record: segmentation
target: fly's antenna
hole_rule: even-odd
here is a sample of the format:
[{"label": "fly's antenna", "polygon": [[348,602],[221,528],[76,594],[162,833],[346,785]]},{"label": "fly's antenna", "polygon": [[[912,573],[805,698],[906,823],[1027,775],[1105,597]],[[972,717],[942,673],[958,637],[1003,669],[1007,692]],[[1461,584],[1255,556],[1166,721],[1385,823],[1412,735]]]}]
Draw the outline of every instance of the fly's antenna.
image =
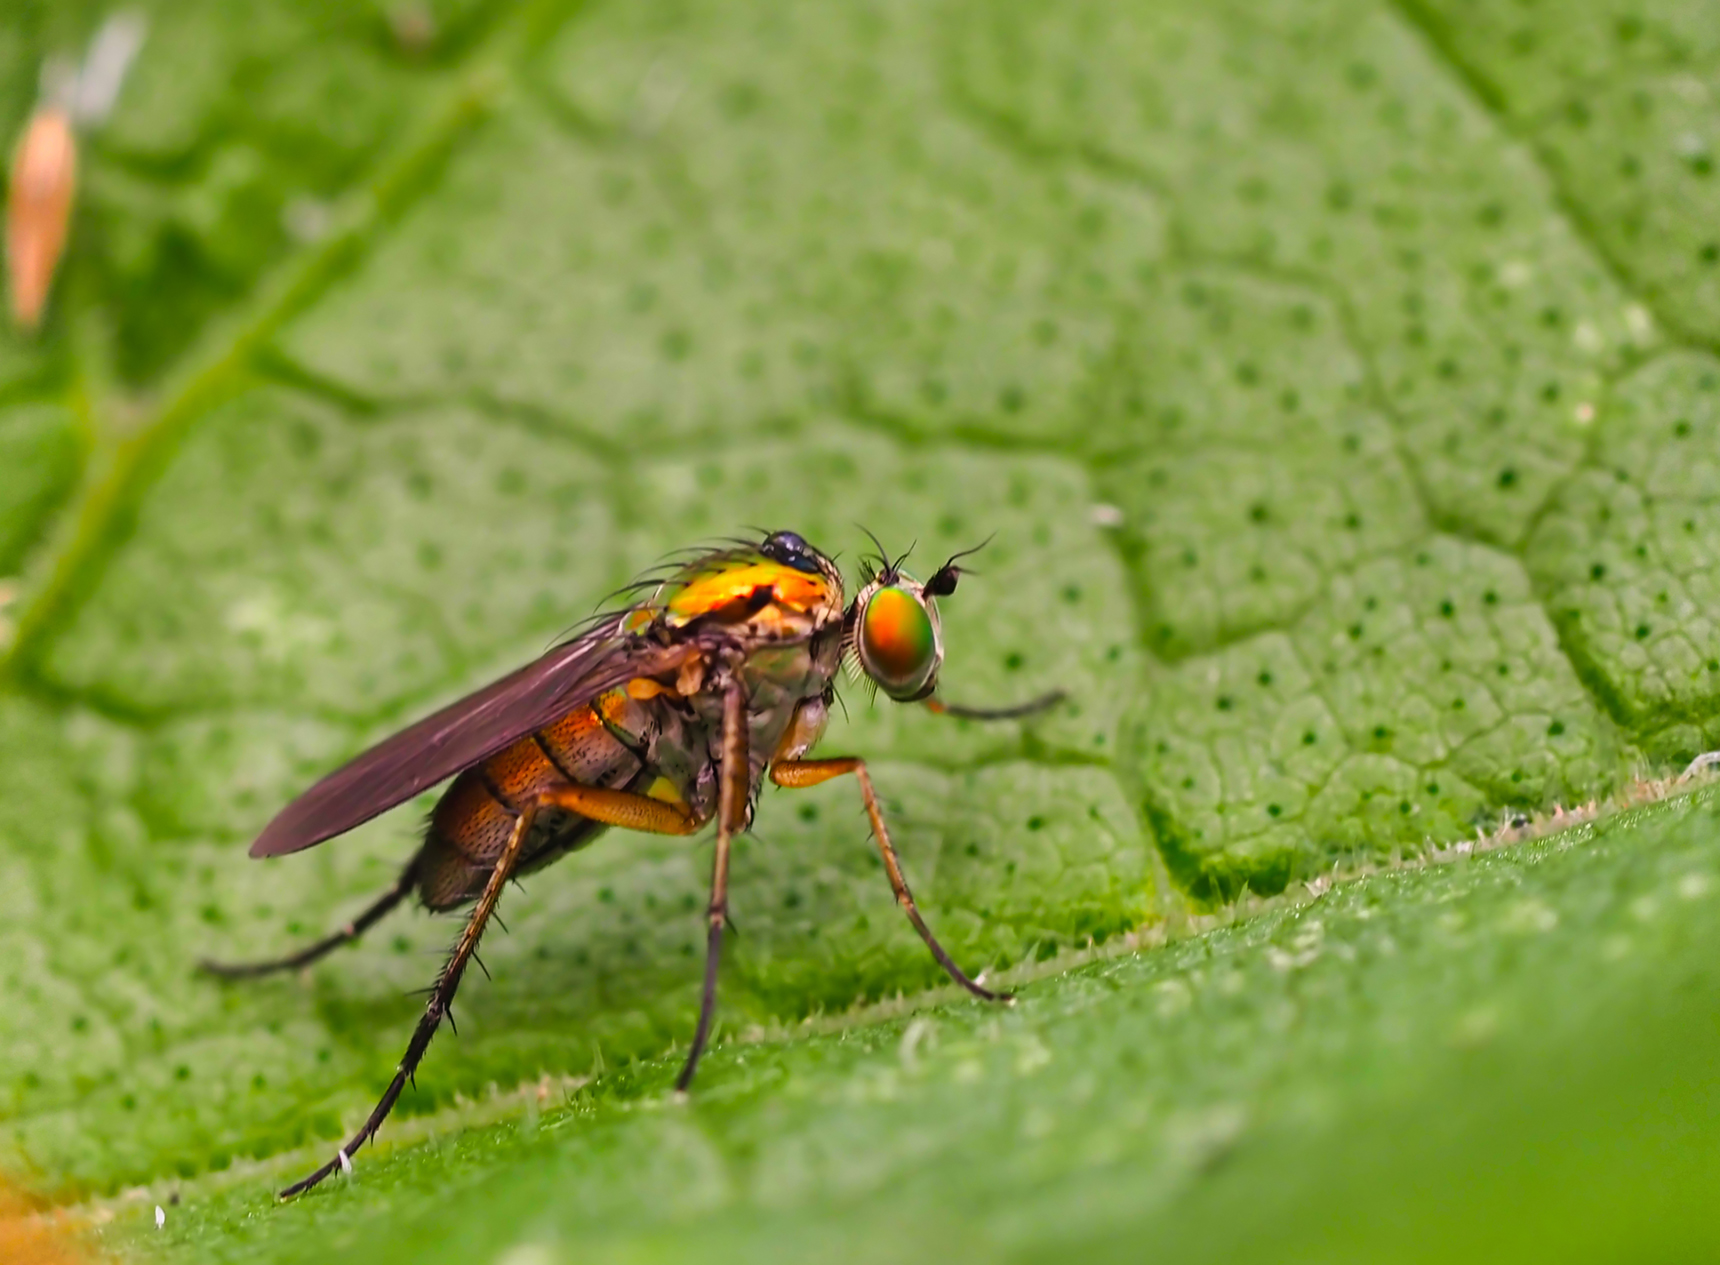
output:
[{"label": "fly's antenna", "polygon": [[965,573],[972,573],[957,565],[959,560],[972,555],[985,548],[996,537],[994,533],[977,545],[952,555],[926,582],[924,590],[927,595],[935,597],[947,596],[955,591],[959,577]]},{"label": "fly's antenna", "polygon": [[891,574],[892,568],[888,553],[878,536],[863,524],[854,524],[869,538],[876,550],[876,555],[862,555],[861,562],[865,573],[864,578],[868,583],[875,577],[869,566],[873,557],[886,575]]},{"label": "fly's antenna", "polygon": [[940,570],[948,568],[963,558],[971,556],[986,548],[995,538],[996,533],[994,531],[978,544],[968,549],[959,552],[951,556]]},{"label": "fly's antenna", "polygon": [[[888,552],[876,534],[862,524],[854,524],[869,538],[877,551],[876,560],[882,569],[881,576],[886,582],[893,581],[900,571],[901,566],[911,554],[917,545],[917,541],[910,544],[907,550],[892,560]],[[867,576],[868,582],[874,577]]]}]

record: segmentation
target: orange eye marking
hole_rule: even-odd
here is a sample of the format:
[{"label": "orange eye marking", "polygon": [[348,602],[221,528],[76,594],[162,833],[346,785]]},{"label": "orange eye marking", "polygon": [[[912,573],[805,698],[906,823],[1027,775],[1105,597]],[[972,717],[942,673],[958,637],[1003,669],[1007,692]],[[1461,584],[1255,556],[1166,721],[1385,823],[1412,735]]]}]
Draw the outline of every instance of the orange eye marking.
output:
[{"label": "orange eye marking", "polygon": [[828,602],[828,586],[822,577],[767,561],[745,564],[690,582],[670,599],[667,610],[679,621],[684,622],[750,596],[756,588],[772,587],[777,604],[803,610],[811,609]]},{"label": "orange eye marking", "polygon": [[934,651],[934,640],[931,624],[923,608],[912,596],[896,588],[881,588],[871,599],[867,607],[863,632],[867,655],[888,678],[899,680],[911,678],[921,671]]}]

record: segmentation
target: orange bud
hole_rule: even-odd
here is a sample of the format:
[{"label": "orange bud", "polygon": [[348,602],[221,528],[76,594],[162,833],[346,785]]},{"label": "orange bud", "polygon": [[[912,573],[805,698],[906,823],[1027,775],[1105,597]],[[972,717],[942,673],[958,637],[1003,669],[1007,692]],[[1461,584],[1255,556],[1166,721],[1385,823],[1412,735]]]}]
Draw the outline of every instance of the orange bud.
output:
[{"label": "orange bud", "polygon": [[76,182],[76,142],[68,115],[58,108],[44,107],[33,113],[14,155],[10,179],[6,237],[6,252],[13,317],[18,324],[32,330],[39,325],[67,235]]}]

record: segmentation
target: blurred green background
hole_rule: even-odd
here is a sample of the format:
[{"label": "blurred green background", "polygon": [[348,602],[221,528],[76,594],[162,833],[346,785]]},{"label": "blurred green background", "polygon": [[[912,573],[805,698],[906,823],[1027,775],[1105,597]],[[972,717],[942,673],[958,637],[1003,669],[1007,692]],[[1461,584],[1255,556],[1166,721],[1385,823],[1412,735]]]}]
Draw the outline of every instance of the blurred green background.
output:
[{"label": "blurred green background", "polygon": [[[1720,740],[1720,183],[1720,5],[1589,0],[606,2],[184,0],[133,6],[147,33],[110,113],[83,126],[73,234],[40,333],[0,332],[0,1146],[17,1182],[93,1226],[102,1253],[167,1261],[734,1259],[1452,1259],[1709,1259],[1715,1250],[1717,800],[1703,792],[1559,833],[1557,809],[1624,797]],[[530,656],[663,552],[752,523],[793,528],[852,563],[869,527],[923,559],[996,537],[946,610],[950,697],[999,704],[1061,686],[1070,699],[1043,720],[983,728],[851,695],[824,748],[869,756],[927,915],[959,960],[1023,984],[1006,1013],[955,999],[892,904],[850,786],[767,796],[738,855],[719,1044],[686,1104],[667,1093],[694,1011],[707,845],[618,834],[510,895],[487,965],[356,1178],[284,1207],[270,1197],[358,1122],[391,1073],[453,922],[409,912],[302,978],[223,988],[190,974],[197,956],[270,954],[349,918],[409,852],[422,803],[303,857],[249,864],[244,845],[293,791],[366,743]],[[51,57],[79,58],[113,9],[16,0],[0,20],[0,126],[20,135]],[[1552,834],[1473,855],[1453,845],[1543,815]]]}]

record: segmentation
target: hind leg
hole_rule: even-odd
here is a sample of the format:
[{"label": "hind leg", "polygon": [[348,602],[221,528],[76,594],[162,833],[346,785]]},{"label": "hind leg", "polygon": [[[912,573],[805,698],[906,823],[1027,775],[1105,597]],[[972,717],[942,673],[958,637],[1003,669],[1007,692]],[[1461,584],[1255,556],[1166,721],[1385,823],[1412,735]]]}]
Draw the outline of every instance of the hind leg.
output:
[{"label": "hind leg", "polygon": [[246,963],[224,963],[204,959],[198,965],[203,972],[225,979],[255,978],[306,967],[324,957],[335,949],[360,937],[410,895],[417,885],[421,854],[408,863],[395,883],[354,919],[326,937],[292,954],[276,959]]},{"label": "hind leg", "polygon": [[336,1155],[304,1179],[279,1192],[282,1199],[292,1198],[312,1188],[338,1169],[350,1169],[352,1154],[374,1137],[416,1071],[442,1021],[450,1016],[452,1003],[468,963],[475,958],[478,943],[508,881],[515,875],[535,816],[547,808],[556,807],[582,815],[604,824],[671,835],[689,835],[704,823],[678,807],[634,793],[565,784],[539,793],[523,807],[472,911],[429,995],[429,1000],[391,1082],[367,1120]]}]

